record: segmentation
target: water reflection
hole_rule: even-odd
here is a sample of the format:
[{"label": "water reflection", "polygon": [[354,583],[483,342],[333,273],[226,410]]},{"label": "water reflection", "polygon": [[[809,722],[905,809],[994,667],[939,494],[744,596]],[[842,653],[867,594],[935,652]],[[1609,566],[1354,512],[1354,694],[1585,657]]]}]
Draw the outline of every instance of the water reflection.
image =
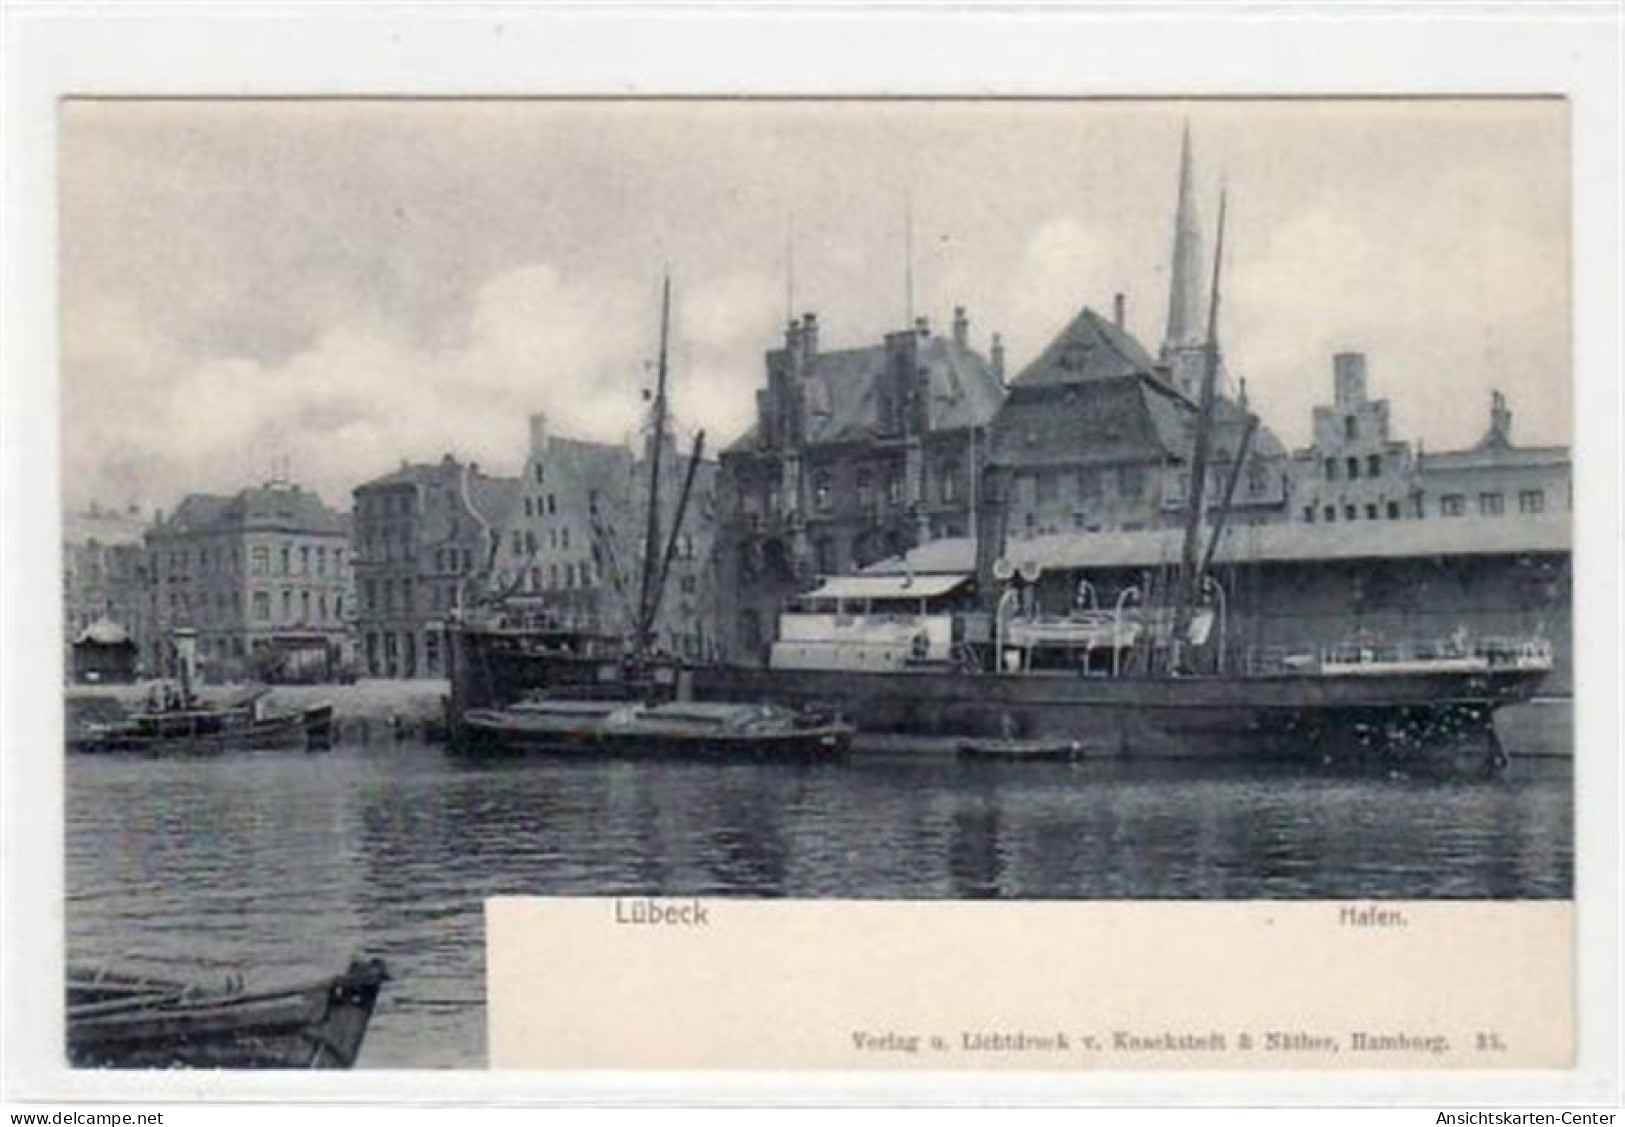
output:
[{"label": "water reflection", "polygon": [[483,900],[497,894],[699,894],[756,897],[933,898],[1567,898],[1572,886],[1572,779],[1566,766],[1489,781],[1431,780],[1189,765],[959,763],[900,759],[817,767],[604,763],[464,763],[423,744],[345,746],[326,756],[249,755],[183,760],[71,756],[68,761],[67,857],[69,956],[195,976],[201,966],[279,980],[332,972],[358,950],[382,954],[394,970],[361,1061],[370,1066],[477,1066],[483,1062]]}]

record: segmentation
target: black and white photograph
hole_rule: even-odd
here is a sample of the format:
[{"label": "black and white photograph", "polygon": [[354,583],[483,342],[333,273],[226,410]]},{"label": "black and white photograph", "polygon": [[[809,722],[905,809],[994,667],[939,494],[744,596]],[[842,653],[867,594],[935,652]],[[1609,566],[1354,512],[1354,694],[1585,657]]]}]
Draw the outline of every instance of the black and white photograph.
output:
[{"label": "black and white photograph", "polygon": [[1570,901],[1575,897],[1574,392],[1569,101],[1529,98],[66,98],[58,114],[66,1056],[75,1068],[485,1068],[485,901],[492,896],[941,901]]}]

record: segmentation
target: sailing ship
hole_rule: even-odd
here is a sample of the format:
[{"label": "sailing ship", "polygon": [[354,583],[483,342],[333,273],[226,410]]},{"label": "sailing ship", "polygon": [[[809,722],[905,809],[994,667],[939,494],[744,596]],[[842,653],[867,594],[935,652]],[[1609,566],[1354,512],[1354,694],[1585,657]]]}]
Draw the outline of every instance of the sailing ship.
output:
[{"label": "sailing ship", "polygon": [[[453,628],[451,650],[452,695],[448,703],[454,746],[463,752],[563,756],[810,760],[839,757],[848,751],[855,730],[828,707],[783,706],[751,697],[694,701],[691,678],[659,650],[656,637],[660,611],[704,449],[704,430],[695,435],[670,529],[662,530],[661,492],[666,433],[669,425],[668,372],[671,289],[669,276],[663,284],[659,357],[648,448],[649,474],[637,599],[624,634],[545,622],[505,626],[499,617],[477,628],[465,623]],[[457,641],[478,636],[477,653]],[[524,670],[510,682],[510,669]],[[516,680],[520,691],[507,691]]]},{"label": "sailing ship", "polygon": [[[1039,577],[1001,557],[990,569],[992,583],[974,584],[972,575],[835,576],[793,603],[780,617],[778,635],[766,667],[705,665],[653,675],[646,665],[637,671],[647,692],[673,687],[696,700],[767,703],[798,709],[838,709],[866,736],[928,737],[975,750],[1066,748],[1067,755],[1272,757],[1313,761],[1347,758],[1393,763],[1460,755],[1495,770],[1508,763],[1493,722],[1498,708],[1529,699],[1552,668],[1552,648],[1540,639],[1453,640],[1409,645],[1334,647],[1319,652],[1250,654],[1238,663],[1227,656],[1222,597],[1210,573],[1257,420],[1250,414],[1219,503],[1210,511],[1206,494],[1219,367],[1218,322],[1225,208],[1222,198],[1179,562],[1168,575],[1107,612],[1090,606],[1058,619],[1039,616],[1025,595]],[[548,644],[528,636],[464,626],[451,637],[454,737],[468,708],[482,708],[546,685],[618,682],[615,665],[585,646]]]}]

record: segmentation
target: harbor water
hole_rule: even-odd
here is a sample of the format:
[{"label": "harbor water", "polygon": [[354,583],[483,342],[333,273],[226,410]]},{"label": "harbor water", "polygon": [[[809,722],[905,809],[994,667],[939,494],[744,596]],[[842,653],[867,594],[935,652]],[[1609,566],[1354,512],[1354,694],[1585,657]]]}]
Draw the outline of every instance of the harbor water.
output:
[{"label": "harbor water", "polygon": [[236,973],[269,984],[332,974],[360,951],[384,957],[392,971],[362,1053],[360,1067],[480,1067],[485,1062],[482,903],[487,896],[689,894],[738,897],[1141,899],[1569,898],[1573,882],[1573,779],[1569,761],[1519,761],[1500,779],[1443,779],[1235,765],[964,763],[949,758],[885,757],[821,766],[460,761],[431,744],[388,740],[340,745],[328,754],[231,754],[210,758],[67,756],[67,927],[71,962],[126,966],[210,982]]}]

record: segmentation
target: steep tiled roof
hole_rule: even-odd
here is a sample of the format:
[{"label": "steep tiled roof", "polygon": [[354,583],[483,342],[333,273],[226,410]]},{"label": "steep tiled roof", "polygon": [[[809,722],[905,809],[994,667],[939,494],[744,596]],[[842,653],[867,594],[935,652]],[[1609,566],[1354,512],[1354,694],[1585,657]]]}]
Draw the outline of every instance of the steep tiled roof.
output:
[{"label": "steep tiled roof", "polygon": [[[822,351],[815,355],[804,380],[808,443],[819,444],[858,441],[880,434],[880,407],[876,384],[888,365],[888,352],[884,343],[860,348]],[[993,419],[1005,394],[1000,382],[980,355],[949,337],[929,337],[919,348],[918,360],[926,370],[929,383],[929,418],[932,429],[943,430],[986,425]],[[758,428],[754,426],[725,448],[725,452],[751,450],[758,444]]]},{"label": "steep tiled roof", "polygon": [[990,462],[1009,467],[1048,465],[1119,464],[1185,457],[1188,452],[1193,411],[1187,401],[1149,376],[1133,373],[1067,384],[1042,382],[1014,387],[994,423]]},{"label": "steep tiled roof", "polygon": [[294,485],[272,484],[246,489],[230,497],[207,494],[191,494],[184,498],[172,514],[157,527],[170,535],[221,529],[285,529],[347,536],[349,529],[348,518],[326,506],[316,494]]},{"label": "steep tiled roof", "polygon": [[1012,388],[1056,385],[1117,378],[1138,373],[1151,374],[1156,366],[1153,358],[1133,337],[1085,306],[1039,356],[1012,380]]},{"label": "steep tiled roof", "polygon": [[[1085,307],[1042,353],[1017,376],[994,428],[993,461],[1007,466],[1107,464],[1189,458],[1194,445],[1197,405],[1168,383],[1148,352],[1131,335]],[[1239,448],[1248,412],[1237,402],[1221,395],[1215,399],[1212,456],[1217,461],[1232,459]],[[1267,427],[1260,425],[1252,440],[1251,455],[1267,459],[1287,457],[1285,448]]]}]

